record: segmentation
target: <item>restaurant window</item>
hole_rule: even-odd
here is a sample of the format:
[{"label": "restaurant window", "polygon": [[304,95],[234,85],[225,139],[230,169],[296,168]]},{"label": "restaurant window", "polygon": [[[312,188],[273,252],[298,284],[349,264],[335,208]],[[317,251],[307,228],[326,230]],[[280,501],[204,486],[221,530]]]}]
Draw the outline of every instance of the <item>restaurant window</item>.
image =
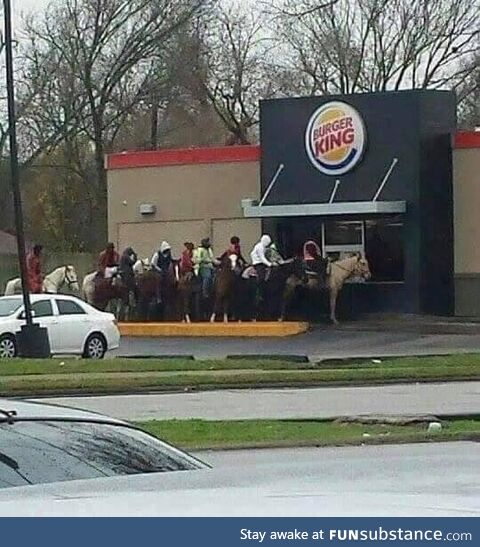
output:
[{"label": "restaurant window", "polygon": [[365,221],[365,248],[367,259],[368,257],[373,282],[399,282],[404,280],[403,225],[402,217],[389,217],[372,220]]},{"label": "restaurant window", "polygon": [[[331,220],[322,223],[322,243],[323,255],[334,261],[343,259],[355,253],[360,253],[368,259],[372,275],[371,282],[402,282],[404,277],[403,228],[403,221],[401,217],[393,216],[367,220],[343,221]],[[354,278],[351,282],[358,282]]]},{"label": "restaurant window", "polygon": [[323,224],[322,231],[322,239],[323,255],[333,260],[340,260],[358,252],[364,254],[365,247],[364,242],[364,225],[363,221],[328,221]]}]

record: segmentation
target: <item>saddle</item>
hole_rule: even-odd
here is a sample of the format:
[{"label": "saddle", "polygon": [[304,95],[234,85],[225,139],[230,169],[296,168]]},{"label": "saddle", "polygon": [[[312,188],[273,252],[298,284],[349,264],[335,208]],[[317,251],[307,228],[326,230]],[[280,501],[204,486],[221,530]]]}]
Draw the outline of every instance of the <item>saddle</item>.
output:
[{"label": "saddle", "polygon": [[321,286],[326,285],[326,280],[329,273],[329,264],[330,264],[328,259],[322,259],[313,261],[311,260],[307,261],[303,261],[303,265],[307,276],[309,280],[313,279],[319,282]]}]

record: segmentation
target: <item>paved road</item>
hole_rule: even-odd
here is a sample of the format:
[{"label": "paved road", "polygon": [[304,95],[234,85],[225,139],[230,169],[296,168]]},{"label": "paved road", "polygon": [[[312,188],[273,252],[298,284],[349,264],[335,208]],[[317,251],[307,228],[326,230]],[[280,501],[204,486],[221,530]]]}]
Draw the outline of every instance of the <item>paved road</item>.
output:
[{"label": "paved road", "polygon": [[272,516],[411,516],[480,516],[480,477],[478,470],[480,447],[479,443],[458,443],[454,444],[249,451],[199,454],[213,465],[213,469],[188,472],[130,476],[5,489],[0,492],[0,515],[7,516]]},{"label": "paved road", "polygon": [[407,355],[438,354],[480,351],[480,334],[424,335],[408,332],[342,330],[328,327],[319,327],[303,335],[285,338],[259,338],[255,339],[241,338],[172,338],[150,339],[123,338],[121,347],[115,354],[120,355],[192,355],[202,358],[212,357],[219,358],[234,354],[292,354],[307,355],[313,360],[325,358],[364,357]]},{"label": "paved road", "polygon": [[[372,504],[378,504],[376,516],[399,514],[414,516],[417,507],[424,505],[417,515],[425,514],[425,507],[429,507],[431,514],[441,514],[445,511],[458,516],[471,516],[480,514],[480,475],[478,471],[480,444],[468,443],[367,447],[258,450],[219,452],[205,452],[198,454],[203,460],[213,465],[214,469],[238,469],[239,473],[246,469],[254,469],[260,474],[268,474],[272,469],[286,467],[293,461],[298,468],[298,474],[304,473],[306,468],[323,470],[320,479],[313,471],[311,478],[307,475],[294,477],[298,480],[311,480],[311,489],[319,491],[329,500],[330,514],[349,515],[376,514]],[[363,510],[356,502],[362,497],[367,506]],[[290,470],[293,477],[296,471]]]},{"label": "paved road", "polygon": [[396,385],[372,387],[346,387],[334,388],[262,390],[230,390],[207,392],[172,394],[154,394],[119,396],[53,398],[40,400],[90,410],[129,420],[166,419],[174,418],[181,419],[197,418],[208,419],[314,418],[366,414],[439,414],[480,413],[480,382],[463,382],[461,383]]}]

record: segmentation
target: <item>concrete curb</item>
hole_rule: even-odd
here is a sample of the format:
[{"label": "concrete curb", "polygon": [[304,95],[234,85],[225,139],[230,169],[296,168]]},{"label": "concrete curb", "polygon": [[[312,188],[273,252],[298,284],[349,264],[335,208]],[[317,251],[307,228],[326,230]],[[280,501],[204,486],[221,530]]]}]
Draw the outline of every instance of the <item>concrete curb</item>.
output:
[{"label": "concrete curb", "polygon": [[298,335],[307,332],[309,328],[309,324],[305,322],[251,322],[249,323],[193,323],[189,324],[185,323],[122,323],[118,324],[120,332],[123,336],[136,337],[284,337]]},{"label": "concrete curb", "polygon": [[149,386],[132,389],[90,390],[67,389],[63,390],[46,390],[39,393],[33,393],[32,391],[0,392],[0,398],[16,398],[27,399],[66,397],[95,397],[117,395],[131,395],[210,392],[232,390],[275,390],[328,388],[343,387],[374,387],[394,385],[429,384],[436,384],[474,382],[480,381],[480,376],[474,377],[460,377],[452,379],[439,378],[435,379],[417,379],[413,380],[403,379],[386,380],[384,379],[353,382],[349,381],[331,381],[307,383],[303,382],[266,382],[261,384],[255,383],[248,383],[202,384],[194,386],[182,385],[157,386],[153,387]]},{"label": "concrete curb", "polygon": [[470,433],[460,434],[454,438],[445,436],[440,433],[427,438],[423,437],[419,438],[391,439],[387,438],[383,439],[379,438],[374,439],[368,438],[357,441],[332,443],[323,444],[320,440],[298,441],[282,441],[267,443],[252,443],[243,445],[231,446],[215,446],[210,448],[202,447],[198,448],[189,446],[179,446],[183,449],[191,453],[200,453],[250,450],[267,450],[297,448],[336,448],[366,446],[387,446],[417,444],[434,444],[474,442],[480,442],[480,434],[476,433]]}]

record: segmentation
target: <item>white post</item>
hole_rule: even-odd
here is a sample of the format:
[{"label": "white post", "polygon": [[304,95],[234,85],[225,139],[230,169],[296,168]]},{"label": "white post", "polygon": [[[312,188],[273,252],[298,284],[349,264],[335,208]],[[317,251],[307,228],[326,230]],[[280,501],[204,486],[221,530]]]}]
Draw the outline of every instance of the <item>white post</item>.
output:
[{"label": "white post", "polygon": [[337,180],[336,180],[334,189],[333,190],[329,200],[329,204],[333,203],[334,200],[341,181],[339,179]]},{"label": "white post", "polygon": [[388,181],[394,169],[398,162],[398,158],[394,158],[390,167],[380,185],[372,201],[375,202],[377,201],[384,187]]},{"label": "white post", "polygon": [[275,174],[266,191],[259,204],[259,208],[263,205],[271,191],[283,169],[284,169],[285,165],[283,163],[281,164],[280,164]]}]

